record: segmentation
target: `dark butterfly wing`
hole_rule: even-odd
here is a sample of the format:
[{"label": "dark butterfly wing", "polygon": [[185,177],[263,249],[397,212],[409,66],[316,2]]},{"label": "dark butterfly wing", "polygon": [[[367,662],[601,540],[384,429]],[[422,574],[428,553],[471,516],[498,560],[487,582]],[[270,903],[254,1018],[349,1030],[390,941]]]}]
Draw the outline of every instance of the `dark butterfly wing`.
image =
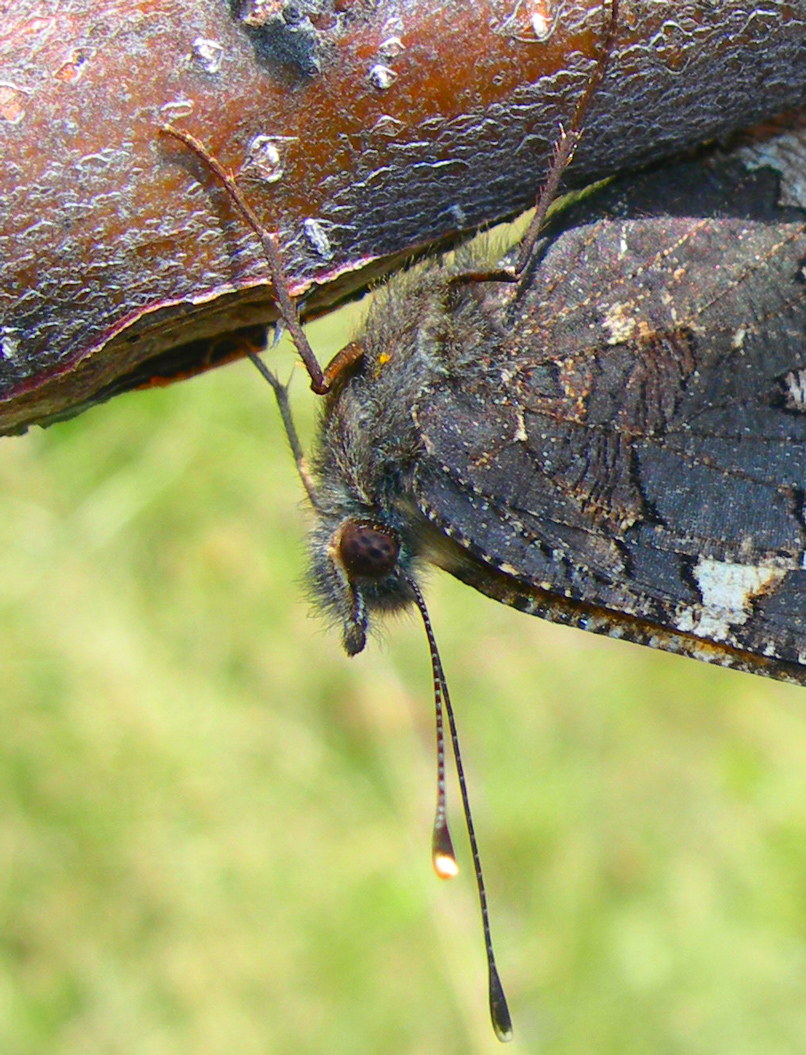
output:
[{"label": "dark butterfly wing", "polygon": [[[508,322],[497,349],[481,361],[456,364],[446,381],[426,391],[415,411],[425,450],[413,483],[419,507],[453,542],[443,559],[447,569],[493,597],[535,614],[791,680],[806,681],[806,313],[804,210],[779,206],[781,176],[746,153],[678,165],[612,185],[564,216],[549,238],[526,295],[505,307]],[[499,314],[510,291],[495,289]]]}]

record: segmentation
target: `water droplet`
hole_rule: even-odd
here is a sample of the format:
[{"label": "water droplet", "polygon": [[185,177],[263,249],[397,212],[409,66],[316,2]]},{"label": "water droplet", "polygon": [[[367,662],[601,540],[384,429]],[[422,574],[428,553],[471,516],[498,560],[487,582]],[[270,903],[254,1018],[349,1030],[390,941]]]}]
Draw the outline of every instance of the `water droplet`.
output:
[{"label": "water droplet", "polygon": [[390,36],[381,43],[378,50],[380,55],[387,60],[393,59],[399,55],[405,50],[405,46],[398,36]]},{"label": "water droplet", "polygon": [[9,82],[0,82],[0,118],[11,124],[17,124],[22,120],[28,100],[28,91],[20,88]]},{"label": "water droplet", "polygon": [[201,37],[197,37],[193,42],[192,47],[194,57],[207,73],[216,74],[220,71],[223,59],[224,51],[223,46],[214,40]]},{"label": "water droplet", "polygon": [[242,23],[252,26],[263,26],[271,19],[282,15],[286,0],[247,0],[242,5],[238,18]]},{"label": "water droplet", "polygon": [[381,30],[382,34],[386,36],[402,36],[404,28],[404,24],[402,18],[397,15],[393,15],[386,19]]},{"label": "water droplet", "polygon": [[188,99],[177,99],[164,104],[160,108],[160,112],[169,123],[190,115],[194,109],[194,102]]},{"label": "water droplet", "polygon": [[532,5],[533,9],[530,21],[536,39],[540,41],[545,41],[550,37],[556,22],[556,12],[553,12],[547,0],[540,0]]},{"label": "water droplet", "polygon": [[389,88],[397,78],[397,74],[390,68],[381,64],[376,64],[369,71],[369,79],[372,84],[380,90],[385,90]]},{"label": "water droplet", "polygon": [[543,42],[549,39],[553,32],[558,18],[558,6],[551,0],[516,0],[514,6],[494,31],[499,34],[524,43]]},{"label": "water droplet", "polygon": [[296,141],[297,137],[281,136],[274,136],[261,134],[254,137],[248,146],[245,165],[256,170],[259,178],[268,183],[273,183],[278,181],[282,178],[285,168],[283,157],[284,145],[289,142]]},{"label": "water droplet", "polygon": [[74,48],[71,51],[67,60],[58,68],[54,74],[54,78],[64,83],[73,83],[77,82],[83,73],[85,65],[94,53],[94,49],[84,48]]},{"label": "water droplet", "polygon": [[383,114],[376,121],[371,130],[373,133],[390,138],[396,137],[405,126],[403,122],[391,115]]}]

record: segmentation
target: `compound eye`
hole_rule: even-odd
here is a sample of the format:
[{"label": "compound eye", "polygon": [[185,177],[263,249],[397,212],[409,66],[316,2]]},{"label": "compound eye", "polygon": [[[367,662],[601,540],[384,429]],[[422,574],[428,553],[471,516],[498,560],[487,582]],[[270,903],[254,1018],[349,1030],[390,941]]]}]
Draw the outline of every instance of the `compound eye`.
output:
[{"label": "compound eye", "polygon": [[358,521],[348,521],[342,529],[338,545],[341,562],[350,579],[382,579],[395,569],[400,547],[397,538],[389,532],[369,524]]}]

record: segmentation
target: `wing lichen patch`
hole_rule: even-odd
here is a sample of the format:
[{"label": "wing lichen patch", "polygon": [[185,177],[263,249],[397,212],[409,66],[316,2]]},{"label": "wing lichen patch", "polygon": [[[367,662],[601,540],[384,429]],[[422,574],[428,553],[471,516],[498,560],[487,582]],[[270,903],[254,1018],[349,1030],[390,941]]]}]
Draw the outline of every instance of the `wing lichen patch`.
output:
[{"label": "wing lichen patch", "polygon": [[608,344],[617,344],[626,342],[636,335],[637,321],[631,311],[631,305],[627,303],[617,302],[610,307],[605,313],[602,321],[603,325],[610,333]]},{"label": "wing lichen patch", "polygon": [[806,412],[806,369],[801,368],[789,372],[784,379],[785,390],[784,395],[786,409],[802,413]]},{"label": "wing lichen patch", "polygon": [[679,631],[692,633],[716,641],[725,641],[730,635],[732,627],[743,625],[751,616],[755,599],[770,592],[787,575],[787,570],[779,567],[746,565],[702,557],[692,571],[702,598],[701,604],[685,607],[680,614],[677,625]]}]

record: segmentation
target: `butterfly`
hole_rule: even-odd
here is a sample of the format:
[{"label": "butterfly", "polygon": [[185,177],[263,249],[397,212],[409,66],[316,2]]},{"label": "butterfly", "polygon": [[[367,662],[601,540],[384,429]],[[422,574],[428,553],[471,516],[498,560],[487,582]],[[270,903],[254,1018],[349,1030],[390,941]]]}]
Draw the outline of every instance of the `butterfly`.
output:
[{"label": "butterfly", "polygon": [[424,565],[437,565],[483,593],[528,614],[797,683],[806,681],[806,303],[804,288],[806,201],[797,199],[806,138],[796,125],[759,144],[709,150],[598,186],[546,218],[580,136],[586,107],[604,76],[618,21],[618,0],[611,0],[600,58],[567,131],[563,131],[531,225],[520,245],[501,259],[491,258],[489,241],[461,250],[452,261],[430,259],[396,276],[377,293],[361,334],[322,369],[309,345],[285,281],[277,241],[261,224],[234,181],[193,135],[166,128],[205,161],[261,241],[282,318],[323,401],[319,436],[309,471],[293,426],[287,391],[260,359],[254,359],[275,390],[315,519],[309,542],[312,594],[340,631],[348,655],[362,651],[373,620],[413,604],[422,615],[431,652],[438,735],[438,792],[432,856],[440,876],[456,870],[445,805],[443,710],[447,715],[477,875],[489,971],[491,1017],[499,1039],[510,1039],[512,1025],[493,956],[486,902],[447,684],[419,582]]}]

